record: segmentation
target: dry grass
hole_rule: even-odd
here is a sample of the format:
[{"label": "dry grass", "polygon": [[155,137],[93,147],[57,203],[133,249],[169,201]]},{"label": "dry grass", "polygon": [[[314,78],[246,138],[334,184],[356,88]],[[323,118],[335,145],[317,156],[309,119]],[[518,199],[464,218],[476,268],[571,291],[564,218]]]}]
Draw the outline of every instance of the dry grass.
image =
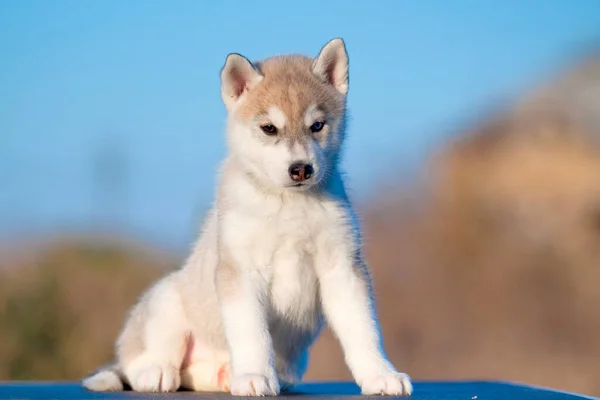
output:
[{"label": "dry grass", "polygon": [[111,359],[113,343],[128,307],[134,302],[137,295],[164,271],[164,265],[149,254],[143,255],[115,245],[106,246],[82,244],[76,242],[54,243],[24,261],[0,270],[0,360],[0,379],[76,379]]}]

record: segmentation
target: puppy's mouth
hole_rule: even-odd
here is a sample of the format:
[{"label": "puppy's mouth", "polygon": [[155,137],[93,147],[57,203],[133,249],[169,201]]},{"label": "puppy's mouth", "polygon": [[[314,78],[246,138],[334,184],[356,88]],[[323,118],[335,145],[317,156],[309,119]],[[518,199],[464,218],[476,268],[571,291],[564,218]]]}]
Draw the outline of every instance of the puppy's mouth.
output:
[{"label": "puppy's mouth", "polygon": [[286,185],[287,188],[294,189],[301,189],[306,188],[311,186],[311,184],[304,182],[299,182],[297,183]]}]

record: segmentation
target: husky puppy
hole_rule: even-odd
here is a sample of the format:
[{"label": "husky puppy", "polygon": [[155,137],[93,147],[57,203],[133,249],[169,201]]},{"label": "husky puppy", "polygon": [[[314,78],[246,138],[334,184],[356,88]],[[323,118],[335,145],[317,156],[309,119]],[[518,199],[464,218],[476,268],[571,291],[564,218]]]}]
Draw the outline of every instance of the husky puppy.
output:
[{"label": "husky puppy", "polygon": [[116,362],[83,380],[83,386],[93,391],[117,391],[128,385],[135,391],[166,392],[184,388],[197,391],[222,391],[241,396],[274,395],[301,380],[307,368],[310,348],[326,321],[335,333],[344,351],[346,363],[363,394],[411,395],[412,387],[409,377],[395,369],[385,354],[372,295],[371,278],[363,257],[359,222],[348,199],[339,166],[345,133],[346,97],[349,87],[348,58],[344,42],[338,38],[326,43],[316,58],[297,55],[277,56],[255,63],[238,54],[229,54],[221,73],[221,94],[228,113],[227,122],[228,155],[223,162],[214,206],[207,216],[197,242],[183,267],[165,276],[144,294],[130,312],[116,344]]}]

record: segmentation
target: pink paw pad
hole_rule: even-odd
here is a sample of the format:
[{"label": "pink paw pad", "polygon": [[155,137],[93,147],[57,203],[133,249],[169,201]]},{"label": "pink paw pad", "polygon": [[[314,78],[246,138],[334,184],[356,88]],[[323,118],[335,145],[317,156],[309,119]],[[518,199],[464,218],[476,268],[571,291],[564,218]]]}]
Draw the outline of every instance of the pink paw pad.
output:
[{"label": "pink paw pad", "polygon": [[230,390],[230,373],[229,364],[224,364],[218,369],[217,374],[217,383],[219,387],[220,388],[224,391],[229,392]]}]

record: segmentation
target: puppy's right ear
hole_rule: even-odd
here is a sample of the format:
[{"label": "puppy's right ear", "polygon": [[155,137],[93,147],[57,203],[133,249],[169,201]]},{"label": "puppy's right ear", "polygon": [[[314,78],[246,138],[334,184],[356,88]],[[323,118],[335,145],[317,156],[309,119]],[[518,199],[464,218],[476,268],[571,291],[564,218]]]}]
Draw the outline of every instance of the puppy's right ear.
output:
[{"label": "puppy's right ear", "polygon": [[232,109],[243,94],[251,89],[263,79],[263,76],[257,71],[249,60],[239,54],[233,53],[228,55],[224,66],[221,71],[221,93],[224,104],[228,110]]}]

